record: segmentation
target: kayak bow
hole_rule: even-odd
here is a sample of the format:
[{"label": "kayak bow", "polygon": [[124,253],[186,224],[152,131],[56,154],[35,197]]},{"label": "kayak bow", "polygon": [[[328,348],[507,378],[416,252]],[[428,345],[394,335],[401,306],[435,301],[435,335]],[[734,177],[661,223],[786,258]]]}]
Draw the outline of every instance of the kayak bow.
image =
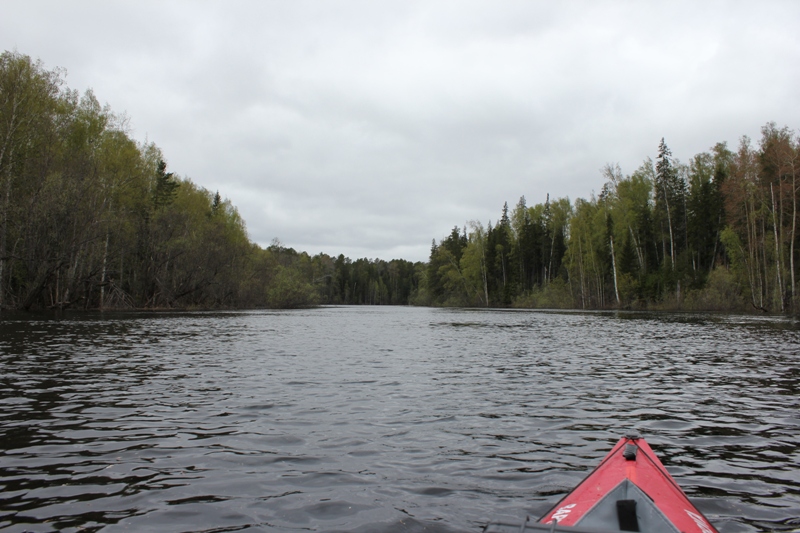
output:
[{"label": "kayak bow", "polygon": [[[643,438],[637,434],[629,434],[621,439],[594,470],[576,487],[534,524],[526,520],[525,524],[515,526],[517,531],[632,531],[688,533],[718,533],[701,512],[692,504]],[[503,531],[502,527],[493,529],[491,524],[485,529],[486,533]]]}]

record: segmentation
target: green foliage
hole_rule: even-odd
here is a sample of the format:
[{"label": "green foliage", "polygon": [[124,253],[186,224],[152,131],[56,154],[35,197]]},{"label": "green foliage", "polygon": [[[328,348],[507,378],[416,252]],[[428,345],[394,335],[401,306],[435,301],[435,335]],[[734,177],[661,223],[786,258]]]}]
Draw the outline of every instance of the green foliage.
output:
[{"label": "green foliage", "polygon": [[298,271],[282,267],[278,267],[277,273],[275,275],[267,290],[267,306],[274,308],[282,308],[286,309],[308,307],[315,305],[317,303],[315,291],[309,282],[303,279]]},{"label": "green foliage", "polygon": [[177,190],[181,183],[176,180],[174,174],[166,172],[166,162],[159,160],[156,167],[155,179],[152,194],[154,210],[158,210],[170,205],[175,199],[177,195]]},{"label": "green foliage", "polygon": [[524,196],[510,213],[506,204],[497,225],[470,235],[466,246],[460,247],[461,261],[452,258],[453,235],[433,245],[426,283],[428,302],[438,305],[477,305],[537,307],[628,308],[742,310],[745,294],[753,309],[797,312],[800,307],[797,282],[798,242],[797,227],[800,168],[800,140],[791,130],[770,124],[763,128],[759,151],[753,150],[745,137],[736,154],[721,142],[682,165],[674,157],[662,138],[655,162],[648,158],[631,176],[624,176],[618,165],[607,165],[602,171],[606,181],[599,195],[570,202],[564,199],[528,207]]},{"label": "green foliage", "polygon": [[333,259],[323,254],[312,258],[276,243],[265,250],[249,241],[244,223],[235,207],[217,191],[213,194],[168,170],[162,150],[152,144],[137,145],[125,132],[125,123],[89,91],[80,97],[75,91],[63,90],[60,70],[49,71],[25,55],[6,52],[0,58],[0,308],[50,308],[299,307],[325,303],[405,304],[420,297],[420,280],[424,278],[421,264],[399,261]]},{"label": "green foliage", "polygon": [[306,254],[274,242],[265,249],[249,241],[244,223],[232,203],[167,170],[164,154],[153,144],[138,144],[127,135],[125,120],[100,103],[90,90],[82,95],[63,87],[63,74],[14,51],[0,54],[0,308],[219,307],[298,307],[319,304],[506,306],[605,308],[741,309],[745,301],[752,310],[799,313],[800,290],[797,286],[800,139],[792,129],[765,124],[757,149],[745,136],[734,153],[723,142],[681,164],[661,139],[654,161],[648,158],[629,177],[616,165],[606,165],[601,193],[571,203],[567,197],[529,206],[523,196],[511,210],[506,202],[495,225],[472,222],[432,244],[428,263]]},{"label": "green foliage", "polygon": [[556,278],[551,282],[544,286],[539,286],[519,297],[515,300],[514,307],[542,309],[567,309],[575,307],[575,301],[568,285],[562,278]]},{"label": "green foliage", "polygon": [[742,287],[733,272],[721,266],[713,270],[709,276],[704,288],[690,291],[682,307],[688,310],[719,311],[746,311],[748,307],[742,293]]}]

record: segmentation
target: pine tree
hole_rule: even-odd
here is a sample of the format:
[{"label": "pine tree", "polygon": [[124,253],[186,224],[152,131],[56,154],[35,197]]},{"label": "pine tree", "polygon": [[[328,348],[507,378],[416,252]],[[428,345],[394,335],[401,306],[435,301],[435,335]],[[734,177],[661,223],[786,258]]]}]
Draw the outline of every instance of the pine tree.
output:
[{"label": "pine tree", "polygon": [[166,170],[167,164],[163,160],[159,160],[157,165],[155,185],[152,193],[153,199],[153,205],[156,210],[162,207],[166,207],[172,203],[177,195],[177,190],[180,184],[175,178],[173,172],[167,173]]}]

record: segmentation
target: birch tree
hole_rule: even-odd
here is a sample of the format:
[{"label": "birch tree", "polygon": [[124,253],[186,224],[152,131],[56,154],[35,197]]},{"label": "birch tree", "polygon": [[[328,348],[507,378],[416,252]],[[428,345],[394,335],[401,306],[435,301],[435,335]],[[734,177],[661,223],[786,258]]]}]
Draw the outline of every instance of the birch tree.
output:
[{"label": "birch tree", "polygon": [[23,185],[21,181],[27,164],[36,151],[41,151],[47,139],[43,134],[51,129],[48,123],[52,122],[62,81],[62,72],[58,70],[47,71],[41,63],[16,52],[4,52],[0,57],[0,195],[0,292],[0,308],[6,306],[9,292],[9,266],[14,255],[8,247],[15,219],[14,206],[22,203],[15,201],[15,191]]}]

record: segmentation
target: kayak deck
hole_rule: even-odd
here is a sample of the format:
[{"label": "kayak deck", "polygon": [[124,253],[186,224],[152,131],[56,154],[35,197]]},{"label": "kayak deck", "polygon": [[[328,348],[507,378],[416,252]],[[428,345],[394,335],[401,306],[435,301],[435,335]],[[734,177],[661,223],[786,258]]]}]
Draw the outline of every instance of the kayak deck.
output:
[{"label": "kayak deck", "polygon": [[499,533],[507,531],[543,531],[604,532],[631,531],[687,533],[717,533],[716,529],[688,499],[657,457],[646,441],[637,434],[630,434],[621,439],[594,470],[579,485],[539,519],[537,523],[531,523],[528,518],[523,524],[491,523],[483,530],[487,533]]}]

